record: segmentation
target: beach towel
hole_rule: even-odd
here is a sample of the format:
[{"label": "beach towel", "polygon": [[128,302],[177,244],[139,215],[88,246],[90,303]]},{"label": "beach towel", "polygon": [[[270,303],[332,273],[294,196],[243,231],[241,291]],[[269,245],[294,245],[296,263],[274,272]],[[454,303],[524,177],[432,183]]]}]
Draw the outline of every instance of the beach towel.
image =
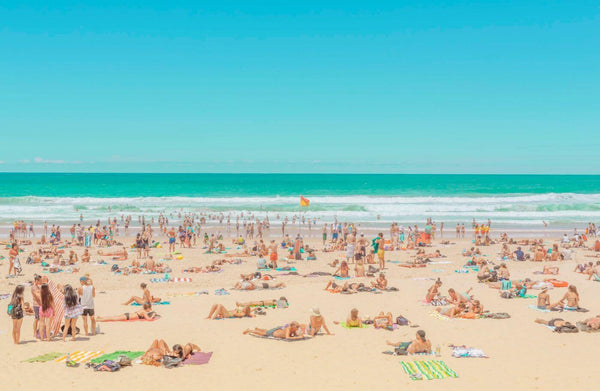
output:
[{"label": "beach towel", "polygon": [[[105,352],[101,351],[76,351],[69,354],[70,360],[80,364],[84,363],[92,359],[102,355]],[[54,361],[60,363],[66,361],[68,355],[63,355]]]},{"label": "beach towel", "polygon": [[169,282],[176,282],[174,283],[183,282],[192,282],[192,278],[186,277],[174,277],[169,280]]},{"label": "beach towel", "polygon": [[274,270],[282,272],[283,271],[296,271],[298,270],[294,267],[279,267]]},{"label": "beach towel", "polygon": [[339,280],[344,280],[351,279],[351,277],[346,277],[334,276],[334,279]]},{"label": "beach towel", "polygon": [[107,354],[102,355],[93,359],[89,361],[94,364],[98,364],[102,363],[106,360],[109,360],[117,362],[120,356],[125,356],[132,360],[134,360],[142,356],[146,352],[142,351],[115,351],[115,352]]},{"label": "beach towel", "polygon": [[402,263],[404,264],[399,264],[398,266],[406,268],[422,268],[428,266],[425,264],[420,264],[406,263]]},{"label": "beach towel", "polygon": [[299,339],[292,339],[278,338],[265,336],[261,336],[252,334],[247,334],[249,335],[256,338],[266,339],[279,341],[288,342],[293,342],[302,341],[312,338],[305,335],[303,338]]},{"label": "beach towel", "polygon": [[151,278],[150,281],[152,283],[164,283],[169,282],[169,279],[163,278]]},{"label": "beach towel", "polygon": [[535,305],[530,305],[529,308],[537,311],[546,313],[547,312],[551,312],[551,310],[547,309],[543,309],[539,308]]},{"label": "beach towel", "polygon": [[0,294],[0,300],[2,300],[7,299],[11,297],[11,294]]},{"label": "beach towel", "polygon": [[45,362],[52,361],[60,357],[64,356],[64,353],[55,352],[52,352],[41,355],[25,360],[21,361],[24,362],[32,363],[37,362]]},{"label": "beach towel", "polygon": [[[168,301],[159,301],[161,302],[156,302],[150,303],[153,305],[170,305],[170,302]],[[132,302],[131,305],[134,306],[142,306],[136,302]]]},{"label": "beach towel", "polygon": [[229,295],[230,293],[226,290],[222,288],[220,289],[215,290],[215,295]]},{"label": "beach towel", "polygon": [[199,365],[208,364],[212,356],[213,352],[195,352],[187,359],[183,361],[184,366],[185,365]]},{"label": "beach towel", "polygon": [[347,322],[340,322],[340,326],[347,329],[355,329],[368,328],[369,326],[369,325],[362,323],[360,327],[356,326],[349,326],[345,323]]},{"label": "beach towel", "polygon": [[137,315],[133,314],[132,314],[130,318],[131,319],[125,320],[127,319],[117,320],[106,320],[103,322],[130,322],[143,321],[152,322],[160,318],[152,318],[148,319],[142,318],[144,319],[139,319]]},{"label": "beach towel", "polygon": [[58,288],[55,282],[49,279],[48,285],[53,297],[54,307],[54,317],[50,325],[50,333],[55,336],[59,335],[61,326],[63,321],[65,308],[64,296],[62,292]]},{"label": "beach towel", "polygon": [[442,361],[432,360],[425,361],[400,361],[404,372],[408,374],[412,380],[421,380],[424,378],[428,380],[451,378],[456,378],[459,376]]},{"label": "beach towel", "polygon": [[453,349],[452,356],[456,358],[467,358],[465,357],[474,358],[488,358],[488,357],[482,350],[473,348],[469,348],[462,346],[454,346]]},{"label": "beach towel", "polygon": [[204,291],[191,292],[177,293],[170,293],[172,292],[167,293],[167,296],[170,297],[189,297],[203,295],[207,295],[210,293],[206,290],[202,290]]}]

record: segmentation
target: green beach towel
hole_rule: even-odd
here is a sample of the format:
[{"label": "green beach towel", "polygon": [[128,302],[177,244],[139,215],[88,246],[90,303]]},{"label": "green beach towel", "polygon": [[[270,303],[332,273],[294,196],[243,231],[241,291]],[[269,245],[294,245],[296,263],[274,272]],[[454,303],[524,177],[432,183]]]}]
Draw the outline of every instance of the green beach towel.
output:
[{"label": "green beach towel", "polygon": [[347,322],[342,322],[341,321],[340,326],[345,328],[348,329],[352,329],[367,328],[370,326],[363,323],[360,327],[354,326],[349,326],[345,323]]},{"label": "green beach towel", "polygon": [[24,362],[32,363],[37,362],[45,362],[52,361],[64,355],[64,353],[54,352],[50,352],[36,357],[21,361]]},{"label": "green beach towel", "polygon": [[412,380],[420,380],[424,379],[429,380],[449,378],[456,378],[459,376],[442,361],[432,360],[425,361],[400,361],[404,372],[408,374]]},{"label": "green beach towel", "polygon": [[106,360],[118,361],[119,356],[125,356],[133,360],[134,360],[142,356],[146,352],[142,351],[115,351],[115,352],[103,355],[98,357],[91,360],[91,363],[97,364],[102,363]]}]

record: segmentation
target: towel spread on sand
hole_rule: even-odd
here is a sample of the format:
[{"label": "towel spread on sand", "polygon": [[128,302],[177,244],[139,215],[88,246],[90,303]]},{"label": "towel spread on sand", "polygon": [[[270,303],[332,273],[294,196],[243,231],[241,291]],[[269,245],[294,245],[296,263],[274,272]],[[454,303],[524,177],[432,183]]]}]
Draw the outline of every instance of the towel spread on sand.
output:
[{"label": "towel spread on sand", "polygon": [[432,360],[425,361],[400,361],[404,372],[410,376],[412,380],[420,380],[425,379],[429,380],[449,378],[456,378],[459,376],[442,361]]},{"label": "towel spread on sand", "polygon": [[183,361],[184,366],[185,365],[199,365],[208,364],[212,356],[213,352],[196,352],[191,355],[191,357]]},{"label": "towel spread on sand", "polygon": [[342,322],[341,321],[340,326],[345,328],[348,329],[352,329],[367,328],[370,326],[363,323],[360,327],[358,326],[349,326],[345,323],[347,322]]},{"label": "towel spread on sand", "polygon": [[[105,353],[102,351],[76,351],[70,354],[70,360],[81,364],[86,362],[101,355]],[[54,361],[60,363],[66,361],[68,355],[64,355],[56,360]]]},{"label": "towel spread on sand", "polygon": [[459,347],[460,346],[455,346],[453,349],[452,356],[458,358],[468,357],[473,358],[488,358],[488,357],[482,350],[473,348],[468,348],[463,346]]},{"label": "towel spread on sand", "polygon": [[[170,305],[170,302],[168,301],[159,301],[161,302],[156,302],[150,303],[153,305]],[[141,305],[135,302],[132,302],[131,305],[136,306],[141,306]]]},{"label": "towel spread on sand", "polygon": [[106,360],[118,361],[120,356],[125,356],[133,360],[134,360],[142,356],[146,352],[142,351],[115,351],[115,352],[107,354],[102,355],[93,359],[89,362],[97,364],[102,363]]},{"label": "towel spread on sand", "polygon": [[32,363],[37,362],[45,362],[52,361],[60,357],[64,356],[64,353],[55,352],[52,352],[41,355],[25,360],[21,361],[24,362]]}]

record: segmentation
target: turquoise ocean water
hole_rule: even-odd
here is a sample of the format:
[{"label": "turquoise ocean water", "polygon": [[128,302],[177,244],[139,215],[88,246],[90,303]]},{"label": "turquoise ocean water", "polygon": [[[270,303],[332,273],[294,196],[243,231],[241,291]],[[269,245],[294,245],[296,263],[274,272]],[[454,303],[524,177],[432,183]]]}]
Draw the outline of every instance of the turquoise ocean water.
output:
[{"label": "turquoise ocean water", "polygon": [[506,175],[436,175],[306,174],[68,174],[0,173],[0,221],[5,223],[17,219],[37,222],[45,220],[62,223],[74,222],[82,212],[86,220],[102,219],[121,214],[153,216],[182,212],[235,214],[240,212],[251,213],[258,217],[268,214],[273,221],[278,213],[281,218],[298,213],[298,198],[301,194],[311,200],[311,206],[302,210],[308,217],[326,221],[338,220],[358,222],[364,225],[380,226],[395,221],[401,224],[422,223],[428,216],[443,222],[449,227],[457,223],[491,219],[500,226],[528,229],[538,229],[544,220],[552,226],[574,226],[600,221],[600,176]]}]

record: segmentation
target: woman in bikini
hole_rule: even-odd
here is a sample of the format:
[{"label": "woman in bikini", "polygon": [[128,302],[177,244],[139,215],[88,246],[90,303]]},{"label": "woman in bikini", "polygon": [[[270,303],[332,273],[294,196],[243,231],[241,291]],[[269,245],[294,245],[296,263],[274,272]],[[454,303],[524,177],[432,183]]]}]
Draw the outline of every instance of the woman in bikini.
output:
[{"label": "woman in bikini", "polygon": [[315,307],[311,309],[310,316],[310,321],[308,327],[308,333],[312,338],[319,332],[322,327],[328,335],[333,335],[329,330],[325,322],[324,317],[320,313],[318,308]]},{"label": "woman in bikini", "polygon": [[439,296],[439,289],[442,285],[442,281],[438,278],[434,284],[428,290],[425,299],[427,303],[429,303],[433,300],[438,296]]},{"label": "woman in bikini", "polygon": [[198,346],[192,343],[188,343],[183,346],[177,344],[173,346],[172,351],[164,340],[154,340],[149,348],[141,358],[143,363],[147,365],[160,365],[164,356],[166,355],[180,358],[184,360],[190,357],[193,352],[200,352],[201,350]]},{"label": "woman in bikini", "polygon": [[[563,308],[567,307],[573,309],[579,308],[579,304],[580,298],[577,289],[574,285],[569,285],[568,290],[560,301],[551,306],[553,308]],[[566,301],[566,306],[565,304]]]},{"label": "woman in bikini", "polygon": [[459,303],[458,305],[446,308],[436,308],[436,311],[440,313],[441,315],[446,316],[450,318],[460,317],[464,311],[465,311],[466,307],[465,303]]},{"label": "woman in bikini", "polygon": [[253,317],[252,312],[250,306],[238,307],[233,310],[227,310],[223,305],[219,304],[214,304],[211,308],[210,312],[206,319],[221,319],[234,318]]},{"label": "woman in bikini", "polygon": [[132,313],[126,313],[119,315],[107,317],[100,317],[98,316],[96,320],[99,322],[122,321],[127,321],[135,319],[144,320],[153,320],[161,318],[156,312],[152,311],[152,307],[149,303],[145,303],[140,311]]}]

